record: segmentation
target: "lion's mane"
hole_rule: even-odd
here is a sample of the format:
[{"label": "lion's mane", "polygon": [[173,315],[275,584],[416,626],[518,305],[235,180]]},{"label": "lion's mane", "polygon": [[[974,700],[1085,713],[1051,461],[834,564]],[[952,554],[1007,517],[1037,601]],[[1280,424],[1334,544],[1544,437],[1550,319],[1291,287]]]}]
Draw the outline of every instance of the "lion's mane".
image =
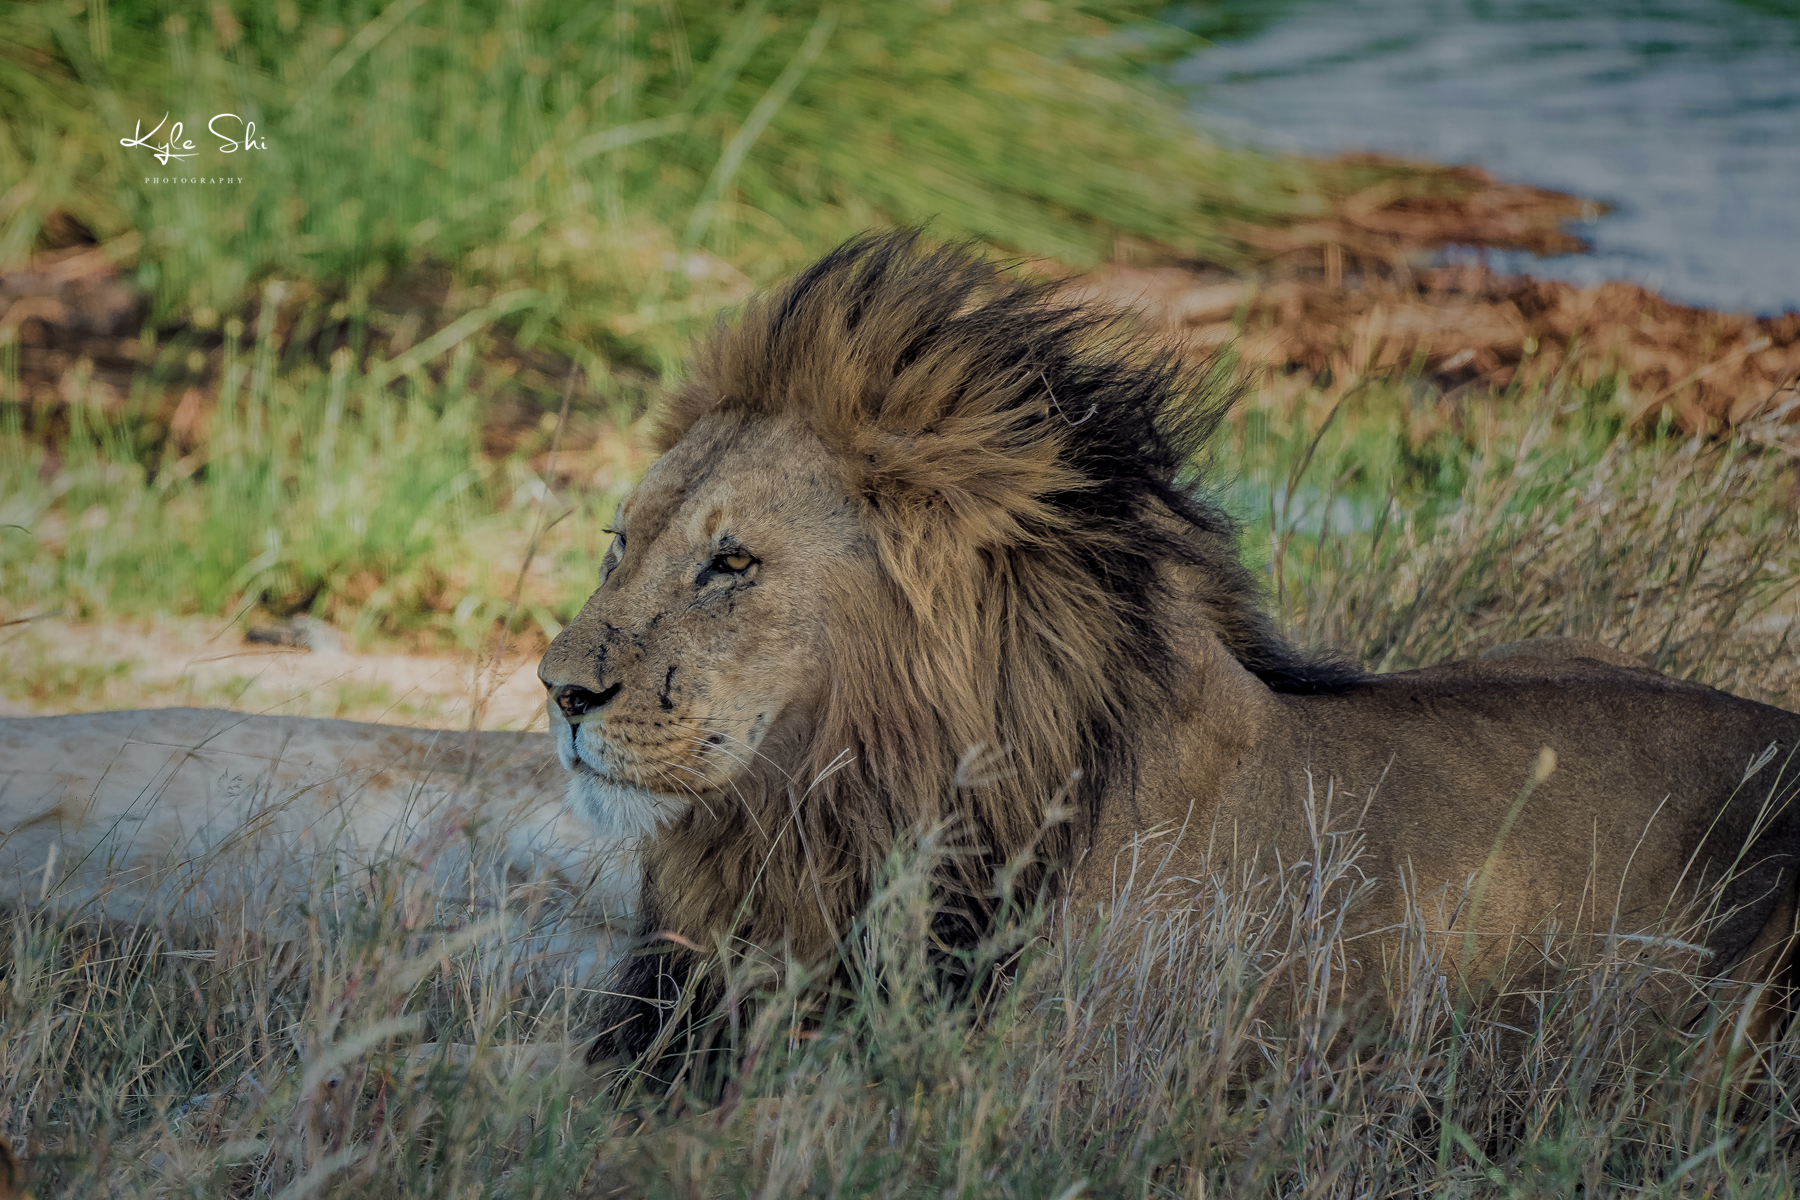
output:
[{"label": "lion's mane", "polygon": [[[1359,676],[1346,662],[1300,654],[1277,636],[1255,578],[1239,561],[1236,524],[1203,490],[1199,459],[1230,403],[1214,372],[1141,347],[1121,317],[1061,300],[1055,283],[1009,275],[965,247],[929,248],[911,231],[853,239],[706,336],[661,421],[658,450],[668,451],[702,416],[801,417],[848,467],[879,562],[879,586],[835,618],[828,699],[789,796],[770,799],[777,811],[678,821],[647,846],[643,931],[697,937],[727,931],[773,951],[787,943],[802,960],[826,954],[866,899],[873,876],[907,833],[950,818],[980,852],[952,859],[937,933],[947,950],[973,945],[992,914],[997,866],[1027,851],[1039,866],[1016,876],[1023,889],[1041,888],[1098,819],[1101,796],[1131,791],[1135,736],[1169,697],[1179,625],[1203,621],[1244,665],[1278,692],[1335,691]],[[614,990],[623,994],[595,1054],[638,1053],[658,1042],[659,1015],[691,981],[695,954],[669,945],[627,962]],[[719,847],[759,840],[753,878],[721,871]],[[767,841],[755,831],[785,827],[794,815],[804,836]],[[1072,806],[1074,821],[1045,825],[1050,804]]]}]

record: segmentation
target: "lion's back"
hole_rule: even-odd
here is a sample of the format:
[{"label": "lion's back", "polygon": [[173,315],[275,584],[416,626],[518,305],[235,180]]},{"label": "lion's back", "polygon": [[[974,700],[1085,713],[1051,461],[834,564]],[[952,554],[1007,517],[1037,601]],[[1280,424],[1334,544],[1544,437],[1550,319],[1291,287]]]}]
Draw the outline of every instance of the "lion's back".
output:
[{"label": "lion's back", "polygon": [[1349,762],[1378,758],[1471,779],[1498,774],[1510,782],[1509,796],[1528,778],[1546,747],[1554,754],[1558,772],[1592,775],[1602,796],[1635,782],[1660,794],[1684,788],[1713,791],[1725,780],[1735,787],[1754,761],[1785,761],[1800,744],[1800,715],[1647,669],[1580,657],[1545,659],[1518,656],[1495,660],[1468,660],[1366,678],[1329,695],[1284,697],[1326,757]]},{"label": "lion's back", "polygon": [[1473,879],[1502,848],[1505,862],[1524,864],[1513,884],[1520,913],[1579,907],[1597,894],[1616,896],[1626,916],[1638,905],[1646,922],[1680,890],[1725,881],[1725,909],[1739,912],[1719,928],[1714,946],[1728,947],[1753,936],[1800,863],[1800,715],[1644,669],[1589,658],[1517,658],[1465,661],[1367,678],[1332,695],[1281,698],[1295,719],[1288,774],[1307,768],[1367,804],[1364,830],[1376,862],[1410,862],[1422,878]]}]

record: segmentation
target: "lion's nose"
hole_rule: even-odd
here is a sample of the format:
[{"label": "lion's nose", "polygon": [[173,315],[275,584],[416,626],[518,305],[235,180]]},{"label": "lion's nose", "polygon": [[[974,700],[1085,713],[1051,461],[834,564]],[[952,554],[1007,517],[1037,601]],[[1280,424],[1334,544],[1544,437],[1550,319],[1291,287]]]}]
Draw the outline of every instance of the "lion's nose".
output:
[{"label": "lion's nose", "polygon": [[549,685],[552,699],[566,717],[572,720],[588,713],[602,709],[620,693],[623,684],[617,683],[599,693],[575,684]]}]

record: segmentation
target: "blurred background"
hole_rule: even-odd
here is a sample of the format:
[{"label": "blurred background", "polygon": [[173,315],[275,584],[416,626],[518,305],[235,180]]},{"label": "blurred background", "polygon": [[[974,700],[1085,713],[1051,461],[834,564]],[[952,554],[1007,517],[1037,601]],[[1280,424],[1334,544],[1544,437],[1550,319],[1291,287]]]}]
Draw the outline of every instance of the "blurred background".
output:
[{"label": "blurred background", "polygon": [[133,2],[54,0],[0,15],[0,575],[1,703],[18,712],[193,703],[433,724],[529,725],[540,707],[527,664],[590,589],[613,503],[644,468],[636,433],[697,328],[858,230],[916,222],[1139,315],[1142,327],[1244,387],[1214,474],[1291,626],[1385,668],[1413,664],[1536,633],[1599,635],[1672,669],[1783,696],[1793,572],[1793,377],[1800,364],[1800,8],[1773,0],[1688,0],[1684,4],[1313,0],[1162,4],[474,0]]},{"label": "blurred background", "polygon": [[1774,315],[1800,306],[1800,5],[1772,0],[1682,0],[1678,3],[1395,0],[1319,0],[1315,2],[1200,5],[1171,10],[1168,16],[1219,40],[1175,65],[1171,76],[1189,89],[1204,127],[1264,148],[1320,154],[1362,149],[1449,163],[1476,163],[1497,175],[1605,201],[1606,217],[1590,211],[1578,230],[1591,243],[1585,254],[1543,260],[1500,251],[1488,260],[1509,270],[1586,283],[1629,279],[1684,303]]}]

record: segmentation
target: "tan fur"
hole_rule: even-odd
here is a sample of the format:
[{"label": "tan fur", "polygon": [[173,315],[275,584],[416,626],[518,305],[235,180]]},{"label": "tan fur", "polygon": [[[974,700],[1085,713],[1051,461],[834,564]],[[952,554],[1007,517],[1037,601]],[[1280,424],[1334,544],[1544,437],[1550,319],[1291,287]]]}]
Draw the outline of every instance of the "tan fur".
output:
[{"label": "tan fur", "polygon": [[[1707,970],[1779,959],[1771,924],[1791,919],[1800,826],[1790,802],[1800,718],[1629,665],[1609,649],[1568,643],[1517,646],[1494,660],[1379,677],[1293,651],[1273,632],[1227,517],[1194,493],[1190,465],[1222,410],[1192,376],[1133,349],[1106,316],[1068,307],[958,250],[926,251],[908,234],[851,243],[712,334],[662,422],[661,458],[622,505],[599,589],[552,645],[541,666],[573,802],[604,823],[647,829],[642,933],[661,953],[627,962],[600,1055],[641,1052],[665,1042],[664,1015],[703,954],[731,939],[816,962],[829,957],[886,858],[909,831],[951,818],[976,848],[945,875],[943,941],[967,946],[984,928],[1000,863],[1026,856],[1043,868],[1016,880],[1102,909],[1146,844],[1167,878],[1298,861],[1315,849],[1308,808],[1329,793],[1368,838],[1363,867],[1380,881],[1364,921],[1378,935],[1403,915],[1403,878],[1415,894],[1483,891],[1476,920],[1487,957],[1530,930],[1635,932],[1702,892],[1717,898]],[[1504,838],[1501,829],[1547,747],[1556,758]],[[1741,790],[1746,767],[1767,751],[1763,769]]]},{"label": "tan fur", "polygon": [[[518,881],[560,879],[584,897],[584,916],[624,918],[636,898],[635,848],[598,838],[563,805],[563,781],[546,758],[552,747],[542,734],[452,732],[196,709],[168,709],[0,719],[0,903],[54,906],[116,921],[203,921],[248,912],[287,919],[321,888],[355,888],[378,863],[409,862],[416,878],[456,879],[466,871],[471,848]],[[607,935],[583,932],[578,951],[590,953]]]}]

